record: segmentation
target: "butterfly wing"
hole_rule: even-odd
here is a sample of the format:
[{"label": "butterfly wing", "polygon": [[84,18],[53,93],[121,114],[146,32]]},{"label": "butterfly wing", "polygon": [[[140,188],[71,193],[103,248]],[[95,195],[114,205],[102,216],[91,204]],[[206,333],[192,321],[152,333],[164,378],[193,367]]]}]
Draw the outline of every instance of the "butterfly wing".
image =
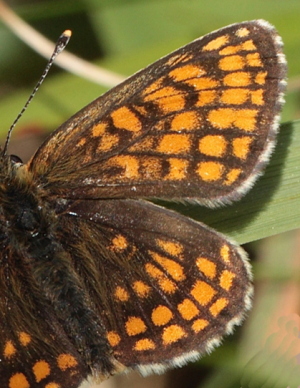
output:
[{"label": "butterfly wing", "polygon": [[113,350],[114,357],[122,364],[128,367],[136,368],[143,372],[159,371],[168,366],[180,365],[210,350],[219,343],[222,336],[231,332],[234,325],[240,323],[246,311],[250,308],[252,289],[249,265],[244,251],[225,237],[204,225],[166,209],[145,201],[128,200],[77,201],[68,205],[61,216],[62,228],[65,232],[64,249],[72,255],[78,273],[82,274],[96,309],[106,329],[106,336]]},{"label": "butterfly wing", "polygon": [[273,28],[265,21],[252,21],[233,25],[200,38],[149,66],[93,102],[61,126],[43,145],[30,162],[28,167],[38,184],[47,189],[47,195],[75,198],[144,197],[175,198],[190,198],[211,206],[237,199],[249,189],[263,168],[274,145],[274,139],[278,124],[278,114],[281,106],[286,68],[285,60],[281,50],[281,41]]}]

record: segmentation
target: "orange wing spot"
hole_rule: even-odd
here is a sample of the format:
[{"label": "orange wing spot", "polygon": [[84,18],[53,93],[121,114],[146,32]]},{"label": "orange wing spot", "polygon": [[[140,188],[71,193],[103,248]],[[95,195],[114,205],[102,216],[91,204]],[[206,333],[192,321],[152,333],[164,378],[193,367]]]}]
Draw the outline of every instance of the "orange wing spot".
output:
[{"label": "orange wing spot", "polygon": [[221,157],[226,153],[227,143],[226,138],[225,140],[224,136],[218,135],[208,135],[199,140],[199,151],[203,154],[208,156]]},{"label": "orange wing spot", "polygon": [[134,179],[139,177],[139,163],[138,158],[132,156],[126,155],[120,155],[118,156],[112,157],[109,162],[110,165],[122,167],[123,169],[123,174],[119,174],[119,178],[122,179],[120,178]]},{"label": "orange wing spot", "polygon": [[205,282],[201,281],[197,281],[194,285],[191,291],[191,295],[202,305],[204,306],[208,304],[214,296],[216,292],[210,285]]},{"label": "orange wing spot", "polygon": [[23,373],[16,373],[9,379],[9,383],[8,387],[11,388],[30,388],[29,382]]},{"label": "orange wing spot", "polygon": [[173,318],[173,314],[171,310],[168,307],[160,305],[154,309],[153,310],[151,316],[152,321],[155,326],[162,326],[167,324]]},{"label": "orange wing spot", "polygon": [[3,354],[5,358],[9,358],[15,355],[17,350],[16,349],[12,341],[11,342],[10,340],[5,343]]},{"label": "orange wing spot", "polygon": [[116,300],[123,302],[124,302],[128,301],[130,297],[129,296],[128,292],[122,287],[118,286],[119,287],[116,287],[114,294]]},{"label": "orange wing spot", "polygon": [[185,81],[185,83],[190,85],[190,86],[194,87],[195,90],[200,91],[198,90],[212,89],[217,87],[218,85],[219,87],[219,82],[216,80],[212,78],[208,77],[200,77],[202,78],[197,78]]},{"label": "orange wing spot", "polygon": [[189,299],[184,299],[182,303],[178,304],[177,308],[183,319],[187,320],[191,320],[192,319],[199,314],[199,310],[193,302]]},{"label": "orange wing spot", "polygon": [[229,302],[228,299],[224,298],[220,298],[213,304],[212,305],[209,309],[211,314],[215,317],[227,306]]},{"label": "orange wing spot", "polygon": [[230,185],[234,183],[240,175],[242,172],[242,170],[240,169],[231,169],[226,175],[226,180],[224,182],[225,185]]},{"label": "orange wing spot", "polygon": [[162,84],[164,79],[164,77],[162,77],[160,78],[151,84],[144,90],[143,95],[144,96],[146,96],[152,93],[157,91],[157,90],[162,88]]},{"label": "orange wing spot", "polygon": [[191,130],[195,130],[199,129],[200,123],[200,119],[195,111],[186,111],[188,112],[179,113],[175,115],[171,123],[171,127],[170,130],[174,131]]},{"label": "orange wing spot", "polygon": [[186,334],[184,330],[181,326],[177,325],[171,325],[171,326],[164,328],[162,336],[163,343],[164,345],[168,345],[178,341],[182,338],[186,336]]},{"label": "orange wing spot", "polygon": [[60,354],[57,358],[57,364],[60,370],[61,369],[63,371],[74,367],[78,365],[78,363],[74,356],[73,356],[70,354]]},{"label": "orange wing spot", "polygon": [[196,260],[196,264],[198,268],[204,275],[210,279],[213,279],[216,275],[216,264],[206,258],[202,257],[200,257]]},{"label": "orange wing spot", "polygon": [[[150,136],[147,137],[138,141],[127,149],[131,152],[149,151],[153,149],[154,145],[154,137]],[[157,129],[157,126],[154,128]]]},{"label": "orange wing spot", "polygon": [[253,140],[252,138],[248,136],[243,136],[245,137],[237,138],[233,139],[232,143],[233,153],[234,156],[244,160],[246,159],[250,151],[250,147]]},{"label": "orange wing spot", "polygon": [[251,91],[250,92],[251,102],[256,105],[264,105],[264,101],[263,94],[264,93],[263,89],[257,89],[259,90]]},{"label": "orange wing spot", "polygon": [[147,339],[142,339],[137,341],[133,349],[137,351],[143,351],[152,350],[156,347],[154,342],[150,339],[145,338]]},{"label": "orange wing spot", "polygon": [[186,276],[185,276],[183,267],[178,263],[177,263],[173,260],[164,257],[154,252],[149,251],[149,252],[155,261],[161,265],[173,279],[177,281],[181,281],[185,280]]},{"label": "orange wing spot", "polygon": [[183,95],[182,94],[178,94],[168,97],[161,98],[159,99],[154,101],[162,111],[165,114],[182,110],[185,106],[185,99]]},{"label": "orange wing spot", "polygon": [[240,55],[231,55],[233,56],[228,56],[220,59],[219,62],[219,69],[225,71],[232,71],[241,70],[245,67],[246,63],[244,57]]},{"label": "orange wing spot", "polygon": [[248,29],[243,27],[243,28],[238,29],[235,34],[237,36],[242,38],[248,36],[250,32],[249,31]]},{"label": "orange wing spot", "polygon": [[141,168],[140,170],[143,177],[143,179],[155,179],[160,180],[162,177],[162,161],[157,158],[153,157],[148,157],[147,159],[143,158],[141,161]]},{"label": "orange wing spot", "polygon": [[169,170],[168,174],[164,177],[164,180],[183,180],[186,176],[187,171],[189,163],[187,160],[179,159],[175,158],[171,158],[167,160],[169,163]]},{"label": "orange wing spot", "polygon": [[112,244],[111,249],[115,251],[121,252],[125,250],[128,246],[128,242],[126,238],[122,235],[118,234],[120,235],[115,236],[112,240]]},{"label": "orange wing spot", "polygon": [[219,55],[221,55],[223,56],[236,54],[237,52],[241,51],[241,45],[237,45],[235,46],[227,46],[221,50],[219,51]]},{"label": "orange wing spot", "polygon": [[222,174],[224,170],[224,165],[220,163],[216,162],[202,162],[198,164],[198,169],[197,171],[201,179],[205,181],[215,181],[221,178]]},{"label": "orange wing spot", "polygon": [[35,376],[36,382],[39,382],[44,379],[49,375],[50,375],[50,366],[46,361],[42,360],[35,363],[32,369]]},{"label": "orange wing spot", "polygon": [[227,44],[229,40],[229,36],[227,35],[223,35],[219,37],[213,40],[212,40],[204,46],[202,50],[205,51],[209,51],[216,50],[220,48],[226,44]]},{"label": "orange wing spot", "polygon": [[257,53],[252,53],[247,55],[246,57],[247,65],[251,67],[263,67],[259,53],[255,52]]},{"label": "orange wing spot", "polygon": [[61,386],[59,384],[52,382],[47,384],[46,383],[45,388],[61,388]]},{"label": "orange wing spot", "polygon": [[150,293],[151,289],[148,285],[141,281],[137,281],[133,283],[133,288],[136,294],[141,298],[143,298],[148,297],[149,293]]},{"label": "orange wing spot", "polygon": [[87,140],[86,139],[85,137],[82,137],[78,142],[76,145],[78,147],[80,147],[85,145]]},{"label": "orange wing spot", "polygon": [[98,145],[97,150],[99,152],[108,151],[115,147],[119,144],[119,136],[115,135],[108,134],[104,134],[101,138],[100,144]]},{"label": "orange wing spot", "polygon": [[224,77],[223,82],[225,86],[234,87],[242,87],[249,86],[251,83],[251,75],[249,72],[245,72],[240,71],[236,72],[233,72],[229,74],[228,74]]},{"label": "orange wing spot", "polygon": [[242,49],[246,51],[253,51],[257,50],[257,48],[253,41],[254,40],[248,40],[242,43]]},{"label": "orange wing spot", "polygon": [[141,318],[133,316],[131,317],[129,317],[125,325],[126,327],[126,331],[129,336],[134,336],[142,333],[146,331],[147,329],[147,328],[144,322]]},{"label": "orange wing spot", "polygon": [[198,101],[196,102],[196,106],[199,107],[200,107],[211,104],[216,100],[218,96],[216,90],[209,90],[205,91],[201,91],[198,96]]},{"label": "orange wing spot", "polygon": [[220,278],[220,286],[227,291],[229,291],[232,285],[233,281],[233,280],[236,276],[233,272],[226,270],[224,270],[221,275]]},{"label": "orange wing spot", "polygon": [[164,135],[161,139],[157,147],[157,152],[159,152],[165,154],[177,154],[188,153],[191,147],[190,136],[186,134],[167,134],[169,135]]},{"label": "orange wing spot", "polygon": [[158,239],[156,241],[157,245],[161,248],[167,253],[173,256],[180,258],[179,256],[182,254],[183,250],[183,245],[179,243],[176,243],[169,241]]},{"label": "orange wing spot", "polygon": [[191,78],[195,78],[203,76],[206,72],[205,70],[198,66],[189,64],[181,67],[179,67],[169,72],[169,76],[171,76],[176,82],[184,81]]},{"label": "orange wing spot", "polygon": [[248,131],[252,131],[256,129],[256,118],[258,111],[253,109],[238,109],[224,108],[220,108],[215,110],[211,110],[208,115],[208,119],[212,125],[216,128],[223,129],[230,129],[233,125],[242,130]]},{"label": "orange wing spot", "polygon": [[127,107],[123,106],[123,107],[117,109],[111,113],[111,117],[113,121],[113,125],[117,128],[119,129],[123,129],[127,130],[131,132],[137,132],[141,130],[142,128],[142,124],[138,117]]},{"label": "orange wing spot", "polygon": [[222,258],[225,263],[229,263],[230,261],[230,249],[228,245],[223,245],[220,250],[220,254]]},{"label": "orange wing spot", "polygon": [[99,137],[103,135],[106,132],[107,128],[107,124],[102,122],[99,123],[93,126],[91,130],[93,138],[94,137]]},{"label": "orange wing spot", "polygon": [[121,341],[121,337],[115,332],[113,331],[111,331],[107,333],[107,339],[110,345],[113,347],[117,346],[120,342]]},{"label": "orange wing spot", "polygon": [[228,89],[222,92],[222,94],[220,100],[222,103],[227,104],[239,105],[244,104],[247,100],[249,95],[249,91],[248,89],[240,88],[231,88],[233,89]]},{"label": "orange wing spot", "polygon": [[158,281],[159,286],[164,292],[169,293],[174,293],[176,290],[176,285],[172,281],[167,278],[163,272],[153,265],[148,263],[145,266],[145,268],[146,272],[152,277]]},{"label": "orange wing spot", "polygon": [[254,81],[255,83],[260,85],[264,85],[266,81],[267,72],[259,72],[256,76]]},{"label": "orange wing spot", "polygon": [[22,345],[23,346],[27,346],[31,341],[31,337],[28,333],[22,332],[20,332],[19,335],[19,340]]},{"label": "orange wing spot", "polygon": [[206,320],[202,319],[198,319],[194,321],[192,325],[192,328],[195,333],[198,333],[204,329],[204,328],[208,326],[209,322]]}]

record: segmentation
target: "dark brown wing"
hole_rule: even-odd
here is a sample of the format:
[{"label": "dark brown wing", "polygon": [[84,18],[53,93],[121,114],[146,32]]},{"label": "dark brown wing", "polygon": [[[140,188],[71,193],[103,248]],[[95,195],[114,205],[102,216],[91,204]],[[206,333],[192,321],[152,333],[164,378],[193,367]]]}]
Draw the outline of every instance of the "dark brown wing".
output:
[{"label": "dark brown wing", "polygon": [[282,94],[286,72],[285,60],[281,50],[281,40],[273,28],[265,21],[252,21],[229,26],[200,38],[149,66],[93,102],[61,126],[40,148],[28,166],[38,184],[47,190],[47,195],[60,196],[67,198],[149,197],[172,198],[193,198],[205,204],[214,205],[237,199],[249,189],[268,159],[273,146],[278,124],[278,116],[282,101]]},{"label": "dark brown wing", "polygon": [[142,372],[161,371],[164,367],[182,365],[191,359],[195,359],[219,344],[222,336],[231,332],[234,325],[240,324],[245,313],[250,307],[252,290],[250,269],[245,252],[224,236],[199,223],[163,208],[141,200],[115,200],[95,201],[91,200],[74,202],[60,215],[64,249],[72,255],[77,272],[84,281],[86,289],[107,331],[107,338],[113,350],[114,357],[123,365],[138,369]]}]

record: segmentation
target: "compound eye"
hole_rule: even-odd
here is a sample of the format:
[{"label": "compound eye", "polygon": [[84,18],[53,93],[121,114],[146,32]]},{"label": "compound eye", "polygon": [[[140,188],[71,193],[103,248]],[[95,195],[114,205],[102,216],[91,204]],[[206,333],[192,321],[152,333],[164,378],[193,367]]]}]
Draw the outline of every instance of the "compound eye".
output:
[{"label": "compound eye", "polygon": [[14,164],[23,164],[23,162],[21,158],[15,155],[10,155],[10,159],[13,165]]}]

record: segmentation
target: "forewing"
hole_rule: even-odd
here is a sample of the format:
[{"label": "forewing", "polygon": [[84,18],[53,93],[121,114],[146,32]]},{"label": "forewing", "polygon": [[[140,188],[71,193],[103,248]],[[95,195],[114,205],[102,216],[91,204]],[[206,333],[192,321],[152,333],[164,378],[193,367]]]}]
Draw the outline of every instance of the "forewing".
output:
[{"label": "forewing", "polygon": [[139,369],[142,372],[159,371],[168,366],[180,365],[210,350],[219,343],[222,336],[231,332],[234,325],[239,324],[251,304],[251,276],[245,252],[222,235],[199,223],[163,208],[141,200],[106,200],[104,201],[78,201],[67,208],[61,216],[62,229],[67,237],[64,249],[71,251],[74,263],[103,322],[107,331],[107,338],[113,350],[114,357],[123,365]]},{"label": "forewing", "polygon": [[212,205],[237,199],[250,187],[267,161],[274,142],[286,73],[286,64],[281,49],[281,41],[274,29],[265,21],[252,21],[229,26],[198,39],[144,69],[87,106],[59,128],[43,145],[27,166],[41,187],[47,189],[47,195],[60,196],[71,198],[146,197],[177,198],[197,198],[199,202]]}]

